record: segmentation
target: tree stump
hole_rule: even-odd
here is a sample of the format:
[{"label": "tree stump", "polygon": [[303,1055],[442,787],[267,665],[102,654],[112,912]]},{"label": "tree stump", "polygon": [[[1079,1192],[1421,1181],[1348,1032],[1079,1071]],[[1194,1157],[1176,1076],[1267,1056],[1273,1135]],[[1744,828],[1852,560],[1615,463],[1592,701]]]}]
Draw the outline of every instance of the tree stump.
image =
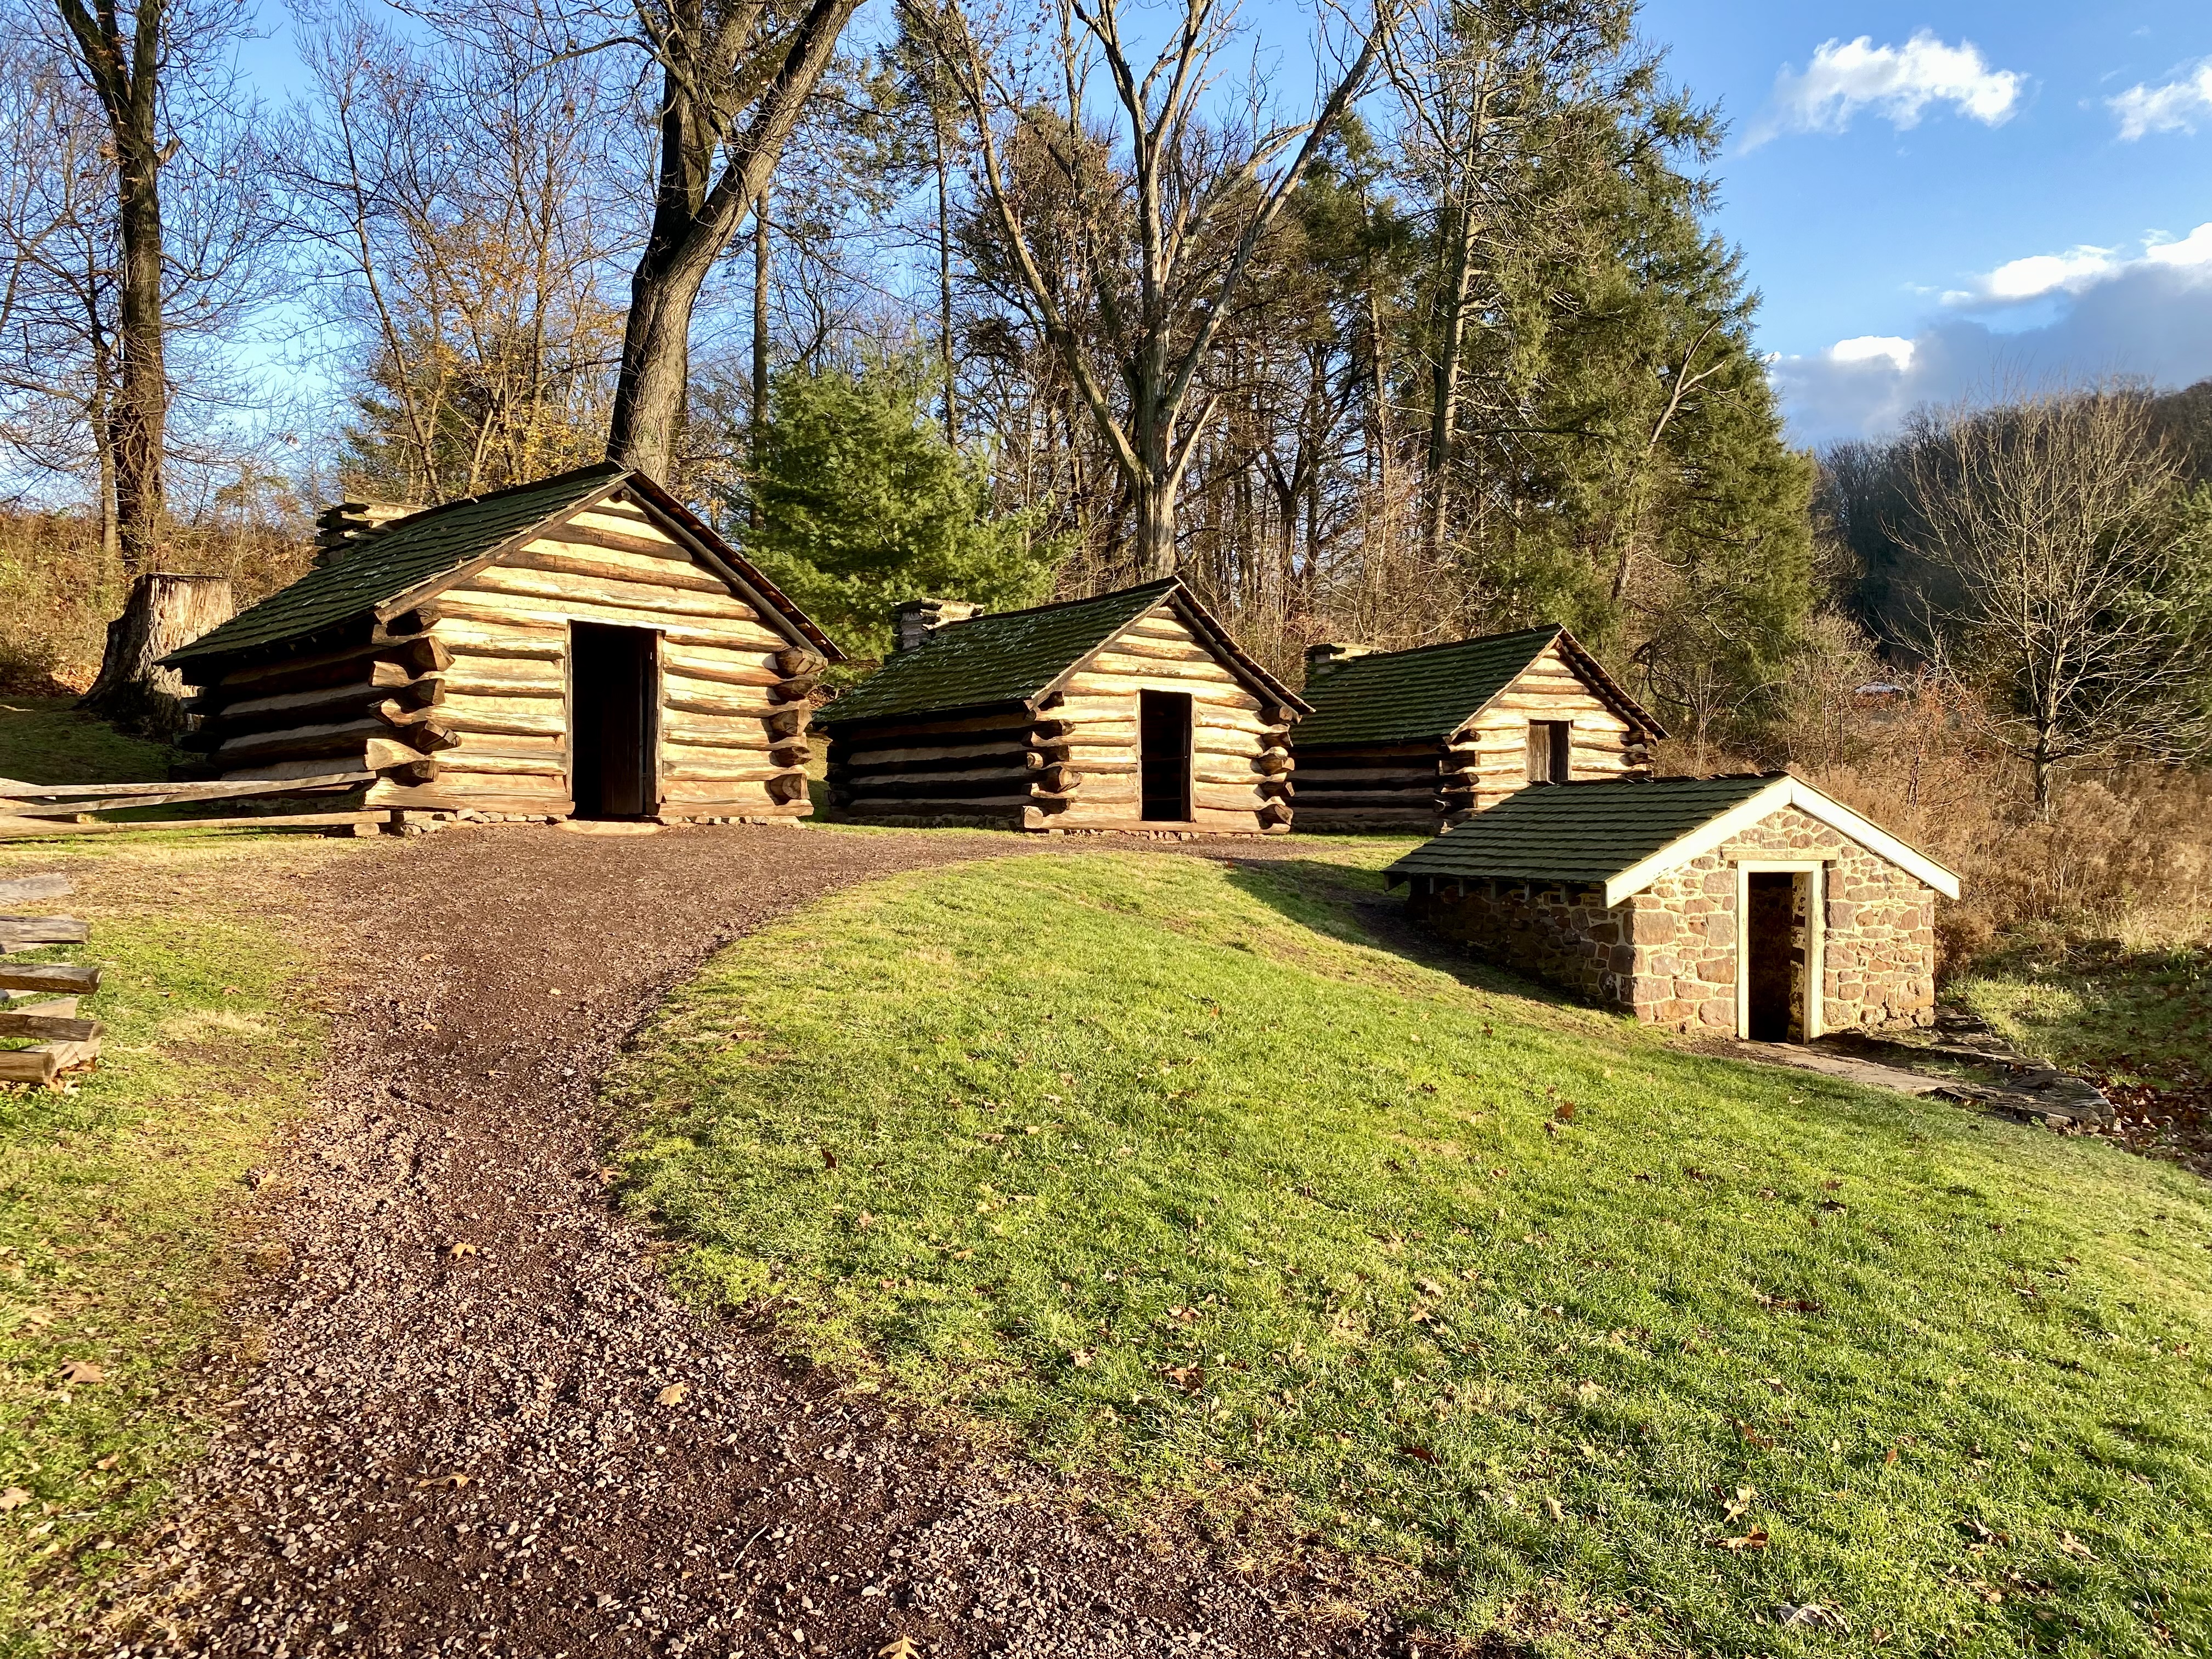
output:
[{"label": "tree stump", "polygon": [[136,578],[123,616],[109,623],[101,668],[93,686],[76,706],[122,727],[167,741],[183,733],[189,724],[180,705],[189,690],[174,671],[158,666],[161,658],[204,635],[236,612],[232,581],[228,576],[152,574]]}]

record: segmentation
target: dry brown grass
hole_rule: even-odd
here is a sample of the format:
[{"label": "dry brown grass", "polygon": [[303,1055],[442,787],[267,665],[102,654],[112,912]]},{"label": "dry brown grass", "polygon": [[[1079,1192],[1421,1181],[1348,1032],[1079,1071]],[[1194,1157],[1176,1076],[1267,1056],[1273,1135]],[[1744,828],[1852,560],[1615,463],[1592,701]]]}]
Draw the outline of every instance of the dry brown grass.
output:
[{"label": "dry brown grass", "polygon": [[[2032,782],[2026,767],[1979,738],[1974,712],[1957,690],[1931,678],[1911,681],[1897,695],[1860,696],[1865,678],[1841,689],[1796,700],[1789,718],[1739,762],[1708,763],[1708,769],[1783,764],[1958,872],[1964,889],[1961,902],[1940,907],[1938,925],[1946,975],[1988,951],[2001,937],[2037,928],[2080,939],[2117,939],[2128,951],[2140,951],[2212,939],[2212,772],[2146,763],[2064,777],[2047,822],[2033,816]],[[1679,755],[1669,769],[1690,769]]]},{"label": "dry brown grass", "polygon": [[[89,686],[99,665],[107,622],[120,611],[130,586],[112,556],[101,551],[96,523],[82,513],[48,513],[0,508],[0,692],[43,696],[76,695]],[[163,551],[162,567],[171,571],[230,575],[241,608],[290,582],[307,568],[312,546],[304,527],[251,520],[176,527]]]}]

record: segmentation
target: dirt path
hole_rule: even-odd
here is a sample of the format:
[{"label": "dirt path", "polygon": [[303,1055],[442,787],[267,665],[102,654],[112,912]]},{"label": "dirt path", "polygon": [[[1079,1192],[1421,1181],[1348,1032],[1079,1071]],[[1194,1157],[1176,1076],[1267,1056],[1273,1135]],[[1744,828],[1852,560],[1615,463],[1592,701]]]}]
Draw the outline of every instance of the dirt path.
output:
[{"label": "dirt path", "polygon": [[268,1232],[290,1255],[240,1313],[267,1333],[267,1357],[229,1409],[230,1424],[172,1505],[179,1524],[130,1598],[154,1620],[118,1653],[151,1654],[866,1655],[906,1634],[927,1655],[1383,1654],[1402,1645],[1376,1625],[1330,1633],[1286,1607],[1301,1586],[1251,1582],[1175,1527],[1140,1541],[1074,1516],[1065,1487],[1031,1469],[992,1468],[780,1361],[759,1335],[699,1319],[665,1292],[644,1238],[613,1216],[603,1195],[593,1085],[623,1035],[714,949],[823,893],[890,872],[1021,849],[1005,838],[823,835],[775,829],[688,830],[621,840],[501,827],[362,849],[310,889],[331,957],[346,973],[323,1109],[264,1194]]}]

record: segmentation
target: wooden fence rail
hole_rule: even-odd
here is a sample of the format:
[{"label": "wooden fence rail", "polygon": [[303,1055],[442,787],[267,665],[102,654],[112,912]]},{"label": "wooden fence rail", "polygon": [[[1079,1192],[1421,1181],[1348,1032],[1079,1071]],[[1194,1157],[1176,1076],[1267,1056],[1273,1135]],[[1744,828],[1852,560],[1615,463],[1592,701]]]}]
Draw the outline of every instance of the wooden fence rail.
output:
[{"label": "wooden fence rail", "polygon": [[[57,1086],[64,1074],[93,1064],[100,1051],[100,1023],[79,1016],[79,999],[98,989],[102,974],[98,964],[12,962],[9,953],[58,943],[84,943],[89,937],[85,922],[70,916],[0,915],[0,1042],[33,1039],[27,1046],[0,1048],[0,1082]],[[66,877],[46,875],[0,881],[0,904],[62,897],[72,890]]]}]

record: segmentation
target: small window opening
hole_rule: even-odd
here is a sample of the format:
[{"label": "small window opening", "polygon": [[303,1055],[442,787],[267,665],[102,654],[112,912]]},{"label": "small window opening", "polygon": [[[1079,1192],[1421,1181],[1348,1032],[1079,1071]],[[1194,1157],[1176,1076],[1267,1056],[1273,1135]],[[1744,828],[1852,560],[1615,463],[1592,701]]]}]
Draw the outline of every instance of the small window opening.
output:
[{"label": "small window opening", "polygon": [[1528,782],[1564,782],[1571,780],[1571,722],[1564,721],[1531,721],[1528,726],[1526,776]]}]

